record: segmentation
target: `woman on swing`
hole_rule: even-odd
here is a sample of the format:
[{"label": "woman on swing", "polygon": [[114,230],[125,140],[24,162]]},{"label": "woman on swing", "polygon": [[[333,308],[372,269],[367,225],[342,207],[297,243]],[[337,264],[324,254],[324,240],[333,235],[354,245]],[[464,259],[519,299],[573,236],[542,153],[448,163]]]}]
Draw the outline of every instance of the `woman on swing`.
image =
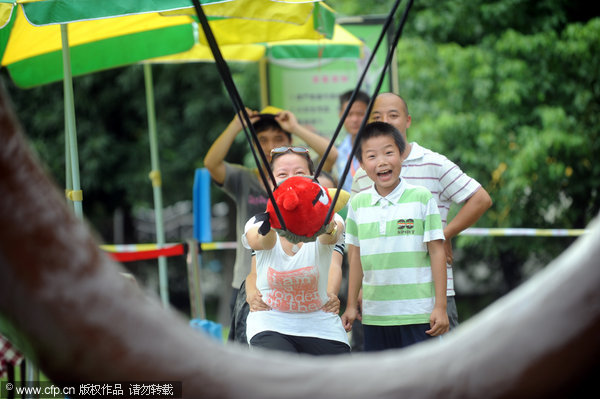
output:
[{"label": "woman on swing", "polygon": [[[259,233],[260,223],[254,217],[247,223],[242,240],[247,247],[256,251],[256,259],[246,281],[247,301],[250,306],[246,334],[250,346],[283,351],[316,355],[338,354],[350,352],[347,335],[338,316],[339,302],[336,291],[342,273],[334,273],[329,277],[329,269],[335,245],[343,245],[344,235],[344,221],[339,215],[334,214],[334,218],[327,226],[324,234],[319,235],[315,241],[293,243],[271,228],[265,235]],[[309,176],[313,174],[313,165],[307,149],[300,147],[280,147],[271,151],[271,168],[277,184],[292,176]]]}]

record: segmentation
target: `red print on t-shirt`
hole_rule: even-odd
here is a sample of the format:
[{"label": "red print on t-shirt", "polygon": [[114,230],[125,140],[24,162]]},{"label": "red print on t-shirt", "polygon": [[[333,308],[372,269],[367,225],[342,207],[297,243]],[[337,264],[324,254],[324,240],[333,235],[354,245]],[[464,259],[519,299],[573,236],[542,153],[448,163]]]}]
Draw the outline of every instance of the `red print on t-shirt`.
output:
[{"label": "red print on t-shirt", "polygon": [[318,311],[322,306],[318,291],[318,280],[319,274],[316,266],[310,266],[290,271],[278,271],[270,267],[267,274],[268,282],[271,291],[266,296],[266,302],[272,309],[284,312],[291,312],[300,313]]}]

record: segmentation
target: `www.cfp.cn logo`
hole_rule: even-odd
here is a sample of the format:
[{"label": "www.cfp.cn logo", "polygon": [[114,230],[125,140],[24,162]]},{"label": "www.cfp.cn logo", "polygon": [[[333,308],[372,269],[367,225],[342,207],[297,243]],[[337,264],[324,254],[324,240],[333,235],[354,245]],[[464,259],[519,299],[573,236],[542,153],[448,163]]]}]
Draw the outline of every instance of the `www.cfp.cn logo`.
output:
[{"label": "www.cfp.cn logo", "polygon": [[412,219],[399,219],[397,222],[397,230],[399,234],[414,234],[413,227],[414,229],[414,220]]}]

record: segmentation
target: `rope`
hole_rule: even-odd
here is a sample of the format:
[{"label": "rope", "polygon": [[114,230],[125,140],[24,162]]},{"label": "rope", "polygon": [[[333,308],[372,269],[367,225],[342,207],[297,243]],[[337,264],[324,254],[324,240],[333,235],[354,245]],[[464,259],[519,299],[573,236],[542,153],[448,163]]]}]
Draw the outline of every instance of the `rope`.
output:
[{"label": "rope", "polygon": [[[100,245],[101,249],[109,254],[112,259],[119,262],[127,262],[152,259],[160,257],[170,257],[183,255],[189,251],[189,249],[186,243],[172,243],[166,244],[161,248],[155,243],[147,244],[132,244],[110,245]],[[220,242],[200,243],[200,247],[201,251],[230,250],[235,250],[237,247],[237,242],[233,241],[231,242]]]},{"label": "rope", "polygon": [[184,244],[169,244],[160,248],[155,244],[139,244],[135,245],[101,245],[100,248],[108,252],[108,253],[113,260],[120,262],[127,262],[143,260],[154,259],[161,257],[169,257],[183,255],[186,251]]},{"label": "rope", "polygon": [[[115,260],[119,262],[126,262],[153,259],[163,256],[168,257],[183,255],[189,251],[189,247],[183,243],[168,243],[160,249],[156,243],[144,244],[106,245],[100,245],[100,248],[105,251]],[[478,228],[470,227],[458,234],[462,236],[497,237],[578,237],[588,233],[588,229],[549,229],[527,228]],[[203,251],[228,250],[235,250],[237,247],[237,242],[231,241],[229,242],[219,242],[201,243],[199,248]]]},{"label": "rope", "polygon": [[[112,259],[118,262],[128,262],[153,259],[161,257],[170,257],[183,255],[189,251],[189,249],[186,243],[172,243],[166,244],[161,248],[155,243],[149,244],[137,244],[115,245],[100,245],[100,248],[109,254]],[[229,250],[233,250],[237,248],[237,242],[220,242],[200,243],[200,251]]]},{"label": "rope", "polygon": [[[273,195],[251,141],[253,139],[258,149],[263,163],[269,174],[274,186],[277,187],[274,177],[263,152],[253,127],[227,65],[219,49],[205,14],[198,0],[192,0],[194,7],[212,53],[218,70],[224,83],[237,114],[241,121],[255,161],[258,166],[259,172],[283,230],[287,230],[285,223]],[[377,85],[369,103],[368,107],[355,141],[348,161],[338,183],[338,187],[323,223],[324,226],[331,217],[340,192],[341,184],[348,174],[351,161],[355,155],[360,138],[361,133],[365,126],[373,106],[374,100],[379,91],[397,45],[409,12],[414,0],[409,0],[393,40],[389,47],[385,62]],[[321,171],[325,161],[340,131],[366,75],[368,69],[399,6],[400,0],[397,0],[387,18],[367,65],[364,69],[347,105],[330,142],[315,172],[314,178],[315,182]],[[247,132],[249,127],[251,135]]]},{"label": "rope", "polygon": [[468,228],[459,234],[461,235],[476,236],[517,236],[550,237],[572,237],[581,236],[589,231],[585,229],[547,229],[525,228]]},{"label": "rope", "polygon": [[[287,230],[285,223],[268,184],[263,169],[251,142],[251,137],[255,142],[265,168],[268,172],[274,186],[277,187],[276,182],[257,137],[243,103],[234,83],[230,72],[217,44],[205,14],[198,0],[192,0],[194,7],[212,53],[218,70],[224,83],[237,114],[241,121],[255,161],[258,166],[259,172],[283,230]],[[386,72],[392,59],[393,52],[396,47],[407,18],[408,13],[414,1],[409,0],[401,21],[394,38],[389,48],[385,63],[379,80],[370,102],[356,139],[346,166],[338,184],[338,188],[329,209],[323,225],[331,218],[335,205],[339,197],[340,188],[348,173],[352,158],[354,157],[361,133],[365,126],[373,106],[374,99],[380,90]],[[314,178],[315,182],[320,173],[327,157],[338,135],[366,75],[368,69],[378,49],[399,5],[400,0],[396,1],[384,25],[373,52],[348,103],[343,115],[315,173]],[[251,135],[246,129],[250,129]]]}]

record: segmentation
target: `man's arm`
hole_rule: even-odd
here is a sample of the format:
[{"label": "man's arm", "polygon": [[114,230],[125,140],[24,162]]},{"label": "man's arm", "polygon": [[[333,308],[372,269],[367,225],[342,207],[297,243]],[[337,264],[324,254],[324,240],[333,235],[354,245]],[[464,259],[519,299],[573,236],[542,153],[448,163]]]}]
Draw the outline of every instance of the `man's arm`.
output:
[{"label": "man's arm", "polygon": [[[236,115],[234,118],[209,149],[204,159],[204,165],[208,170],[213,180],[219,184],[223,185],[226,175],[226,169],[224,160],[236,136],[242,129],[242,125],[239,117]],[[255,122],[256,118],[252,118],[257,112],[247,109],[251,122]]]},{"label": "man's arm", "polygon": [[[276,119],[283,129],[298,137],[322,157],[326,150],[330,140],[311,131],[307,128],[299,124],[294,114],[289,111],[284,111],[277,115]],[[326,171],[331,171],[335,163],[338,153],[334,145],[332,147],[324,164],[323,169]]]},{"label": "man's arm", "polygon": [[444,245],[446,253],[446,262],[452,265],[453,259],[452,252],[451,239],[456,236],[461,232],[474,224],[492,205],[492,199],[484,188],[480,187],[463,205],[457,214],[446,226],[444,230],[445,241]]}]

